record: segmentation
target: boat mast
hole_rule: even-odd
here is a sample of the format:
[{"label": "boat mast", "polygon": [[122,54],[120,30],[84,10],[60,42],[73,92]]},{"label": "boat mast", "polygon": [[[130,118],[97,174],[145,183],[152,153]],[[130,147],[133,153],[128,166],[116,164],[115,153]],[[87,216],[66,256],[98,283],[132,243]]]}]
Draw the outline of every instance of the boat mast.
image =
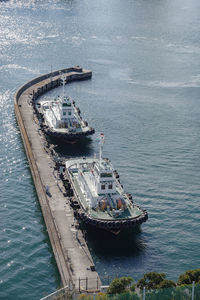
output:
[{"label": "boat mast", "polygon": [[102,154],[104,141],[104,137],[105,138],[103,133],[101,133],[100,135],[100,139],[99,146],[100,144],[99,158],[99,162],[101,168]]},{"label": "boat mast", "polygon": [[60,79],[61,79],[63,87],[63,94],[62,99],[64,99],[64,92],[65,80],[66,78],[63,74]]}]

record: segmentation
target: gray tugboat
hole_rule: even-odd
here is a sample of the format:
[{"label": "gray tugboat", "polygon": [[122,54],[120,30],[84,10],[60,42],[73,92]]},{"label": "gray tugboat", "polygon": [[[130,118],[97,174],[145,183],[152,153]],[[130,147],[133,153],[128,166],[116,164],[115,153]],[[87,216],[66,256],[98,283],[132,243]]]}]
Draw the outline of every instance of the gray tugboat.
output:
[{"label": "gray tugboat", "polygon": [[74,143],[83,138],[90,135],[94,134],[95,132],[94,128],[89,127],[87,122],[83,120],[80,113],[80,109],[75,106],[75,102],[71,98],[64,95],[65,78],[61,77],[63,84],[63,95],[59,96],[55,99],[46,100],[46,101],[42,100],[38,100],[36,107],[39,113],[41,118],[42,126],[44,133],[50,136],[58,139],[62,141],[66,141],[72,143]]},{"label": "gray tugboat", "polygon": [[133,202],[131,194],[126,194],[119,180],[119,176],[116,170],[114,170],[110,160],[102,157],[102,151],[104,140],[104,135],[101,133],[100,142],[100,151],[99,158],[85,158],[69,159],[65,164],[65,171],[64,176],[62,173],[62,178],[68,192],[68,196],[71,196],[71,204],[75,211],[75,216],[86,224],[109,231],[117,235],[122,229],[132,228],[145,222],[148,218],[147,211],[141,208]]}]

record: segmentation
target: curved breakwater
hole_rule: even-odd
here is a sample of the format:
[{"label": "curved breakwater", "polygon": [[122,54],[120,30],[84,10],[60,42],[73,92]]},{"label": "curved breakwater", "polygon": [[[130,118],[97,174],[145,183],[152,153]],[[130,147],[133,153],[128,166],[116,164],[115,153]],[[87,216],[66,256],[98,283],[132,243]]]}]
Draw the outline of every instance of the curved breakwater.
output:
[{"label": "curved breakwater", "polygon": [[[47,156],[46,149],[44,148],[45,138],[39,134],[39,125],[35,121],[32,107],[30,101],[35,101],[39,96],[52,89],[60,85],[60,75],[65,74],[66,78],[66,82],[91,78],[92,73],[79,67],[65,69],[41,76],[32,80],[24,85],[16,92],[15,99],[15,112],[25,148],[41,208],[48,232],[54,254],[60,274],[63,285],[72,288],[80,288],[80,282],[79,278],[87,278],[87,288],[94,290],[99,288],[100,281],[93,265],[92,259],[81,232],[76,225],[76,222],[73,215],[73,211],[70,207],[65,195],[60,188],[55,178],[55,166],[50,156]],[[51,189],[51,197],[47,194],[45,188],[48,185]],[[54,170],[52,173],[52,167]],[[97,287],[97,281],[99,282]]]}]

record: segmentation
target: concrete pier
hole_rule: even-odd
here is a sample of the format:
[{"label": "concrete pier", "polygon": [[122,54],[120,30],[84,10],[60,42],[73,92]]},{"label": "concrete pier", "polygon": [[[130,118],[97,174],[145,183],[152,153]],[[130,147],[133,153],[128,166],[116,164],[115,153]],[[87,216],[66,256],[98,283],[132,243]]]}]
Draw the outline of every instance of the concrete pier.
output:
[{"label": "concrete pier", "polygon": [[64,73],[67,82],[91,78],[93,72],[77,67],[73,67],[46,74],[32,80],[24,85],[16,92],[14,102],[15,112],[26,152],[28,158],[31,171],[41,208],[51,243],[54,254],[60,274],[63,286],[69,285],[77,290],[87,290],[94,291],[99,290],[101,283],[100,279],[95,269],[93,261],[82,233],[74,217],[72,208],[70,207],[69,200],[64,193],[64,188],[61,181],[59,180],[55,164],[51,156],[49,148],[46,147],[46,140],[40,129],[39,125],[31,104],[31,100],[35,99],[44,93],[60,85],[60,76]]}]

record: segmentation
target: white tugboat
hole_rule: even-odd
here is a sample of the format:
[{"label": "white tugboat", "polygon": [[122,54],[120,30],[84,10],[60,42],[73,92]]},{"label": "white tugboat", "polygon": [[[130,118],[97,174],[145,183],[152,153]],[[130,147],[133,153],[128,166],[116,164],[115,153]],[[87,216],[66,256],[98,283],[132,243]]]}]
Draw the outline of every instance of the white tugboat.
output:
[{"label": "white tugboat", "polygon": [[95,130],[88,126],[87,122],[82,120],[80,113],[80,109],[75,106],[75,102],[71,98],[64,95],[65,77],[61,77],[62,82],[63,86],[63,95],[56,98],[57,99],[44,101],[39,100],[36,106],[41,117],[41,125],[43,130],[47,135],[52,136],[61,140],[67,141],[72,143],[77,141],[86,136],[94,134]]},{"label": "white tugboat", "polygon": [[69,159],[65,164],[66,171],[62,177],[68,192],[68,196],[71,196],[71,202],[72,206],[75,210],[75,216],[87,224],[110,231],[116,234],[120,232],[124,228],[131,228],[143,223],[148,219],[147,211],[142,209],[137,205],[133,203],[131,194],[126,194],[120,182],[118,173],[114,169],[109,159],[102,157],[102,151],[104,140],[104,135],[101,133],[100,142],[100,149],[99,158],[85,158]]}]

